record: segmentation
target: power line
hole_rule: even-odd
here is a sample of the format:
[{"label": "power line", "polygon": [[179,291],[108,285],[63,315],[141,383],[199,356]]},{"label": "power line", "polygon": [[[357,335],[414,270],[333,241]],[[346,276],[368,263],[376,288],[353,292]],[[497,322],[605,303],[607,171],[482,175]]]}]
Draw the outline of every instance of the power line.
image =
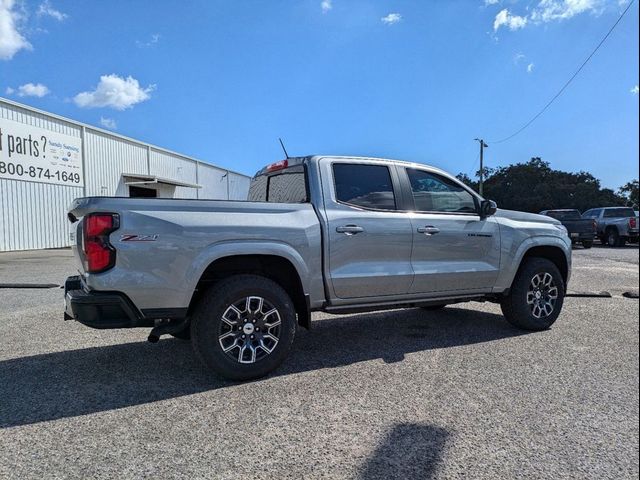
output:
[{"label": "power line", "polygon": [[636,1],[632,0],[599,43],[591,53],[572,76],[562,87],[557,93],[539,112],[518,130],[512,134],[500,140],[488,142],[492,144],[499,144],[507,141],[519,134],[529,126],[546,111],[551,104],[558,98],[577,76],[604,43],[630,8]]},{"label": "power line", "polygon": [[471,167],[471,170],[467,170],[466,174],[467,173],[470,173],[472,177],[476,175],[475,174],[477,171],[476,164],[477,166],[480,155],[479,150],[475,158]]}]

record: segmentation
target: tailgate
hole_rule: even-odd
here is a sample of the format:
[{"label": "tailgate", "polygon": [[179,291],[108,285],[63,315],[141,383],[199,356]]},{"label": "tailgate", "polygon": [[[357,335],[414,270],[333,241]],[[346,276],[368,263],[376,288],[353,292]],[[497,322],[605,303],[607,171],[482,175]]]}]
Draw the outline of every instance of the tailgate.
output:
[{"label": "tailgate", "polygon": [[586,234],[595,233],[593,221],[590,219],[582,219],[580,220],[566,220],[562,222],[569,232],[570,233]]}]

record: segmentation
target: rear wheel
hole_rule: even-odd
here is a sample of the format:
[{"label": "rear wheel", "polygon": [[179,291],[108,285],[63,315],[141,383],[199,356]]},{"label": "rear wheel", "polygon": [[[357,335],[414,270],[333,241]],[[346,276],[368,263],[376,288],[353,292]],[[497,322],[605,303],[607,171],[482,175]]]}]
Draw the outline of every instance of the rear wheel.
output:
[{"label": "rear wheel", "polygon": [[593,241],[591,240],[587,241],[583,241],[582,244],[583,248],[588,249],[592,248],[593,244]]},{"label": "rear wheel", "polygon": [[606,238],[606,244],[610,247],[618,247],[623,245],[619,244],[622,242],[621,241],[618,231],[615,229],[611,229],[607,231]]},{"label": "rear wheel", "polygon": [[504,298],[501,303],[502,312],[509,323],[517,327],[528,330],[544,330],[549,328],[557,319],[562,309],[565,292],[563,279],[556,265],[548,259],[533,257],[526,260],[520,269],[514,281],[509,295]]},{"label": "rear wheel", "polygon": [[246,380],[264,376],[281,364],[291,347],[295,335],[296,325],[296,316],[292,301],[280,285],[266,278],[253,275],[236,275],[216,283],[203,297],[195,308],[191,321],[191,338],[196,355],[207,367],[224,377],[234,380]]}]

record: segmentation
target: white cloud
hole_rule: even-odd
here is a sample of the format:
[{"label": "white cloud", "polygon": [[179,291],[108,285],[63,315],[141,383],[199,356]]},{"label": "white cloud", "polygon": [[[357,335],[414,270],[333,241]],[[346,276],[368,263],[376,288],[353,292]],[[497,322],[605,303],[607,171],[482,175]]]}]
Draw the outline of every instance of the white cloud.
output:
[{"label": "white cloud", "polygon": [[527,73],[532,73],[534,69],[535,65],[533,62],[532,62],[527,65]]},{"label": "white cloud", "polygon": [[7,87],[5,91],[5,94],[8,95],[12,95],[15,91],[12,87]]},{"label": "white cloud", "polygon": [[136,40],[136,46],[139,48],[146,48],[155,46],[159,41],[161,37],[161,35],[156,33],[151,35],[148,41],[143,42],[143,41]]},{"label": "white cloud", "polygon": [[382,22],[388,25],[392,25],[397,23],[401,21],[402,19],[402,15],[398,13],[390,13],[384,17],[380,18]]},{"label": "white cloud", "polygon": [[100,81],[95,90],[91,91],[81,92],[72,99],[77,106],[84,108],[109,107],[118,110],[124,110],[132,107],[136,104],[150,99],[150,94],[154,89],[156,85],[150,85],[145,88],[141,87],[138,81],[130,76],[123,78],[114,74],[101,76]]},{"label": "white cloud", "polygon": [[508,9],[503,9],[496,16],[494,22],[494,33],[503,25],[511,30],[517,30],[523,28],[529,24],[533,24],[538,25],[549,22],[566,20],[578,15],[586,13],[590,13],[594,15],[600,15],[606,8],[610,8],[613,3],[617,3],[612,0],[539,0],[537,4],[531,9],[529,15],[521,16],[511,14]]},{"label": "white cloud", "polygon": [[45,96],[51,92],[45,85],[38,83],[39,84],[28,83],[18,87],[17,91],[17,95],[21,97],[32,96],[40,98]]},{"label": "white cloud", "polygon": [[519,52],[514,55],[514,63],[518,66],[520,62],[526,58],[526,57],[523,53]]},{"label": "white cloud", "polygon": [[530,17],[533,22],[544,23],[556,20],[565,20],[586,12],[597,14],[601,13],[604,7],[604,0],[541,0],[531,13]]},{"label": "white cloud", "polygon": [[31,45],[21,33],[19,28],[23,20],[24,15],[17,10],[14,0],[0,0],[0,60],[10,60],[15,54],[24,49],[28,50],[33,49]]},{"label": "white cloud", "polygon": [[637,95],[639,94],[640,90],[638,85],[635,85],[630,91],[632,94]]},{"label": "white cloud", "polygon": [[487,6],[495,5],[501,2],[499,1],[501,0],[484,0],[484,5]]},{"label": "white cloud", "polygon": [[326,13],[330,11],[333,7],[332,0],[323,0],[321,3],[321,7],[322,13]]},{"label": "white cloud", "polygon": [[46,0],[40,4],[35,14],[39,17],[45,16],[50,17],[58,21],[64,21],[69,16],[66,14],[61,12],[52,6],[49,0]]},{"label": "white cloud", "polygon": [[525,17],[510,14],[508,9],[503,9],[496,15],[493,26],[494,32],[497,32],[500,27],[504,26],[508,28],[513,31],[520,29],[525,27],[527,23],[527,18]]},{"label": "white cloud", "polygon": [[100,125],[110,130],[116,130],[117,128],[117,124],[115,120],[110,118],[101,117],[100,120]]}]

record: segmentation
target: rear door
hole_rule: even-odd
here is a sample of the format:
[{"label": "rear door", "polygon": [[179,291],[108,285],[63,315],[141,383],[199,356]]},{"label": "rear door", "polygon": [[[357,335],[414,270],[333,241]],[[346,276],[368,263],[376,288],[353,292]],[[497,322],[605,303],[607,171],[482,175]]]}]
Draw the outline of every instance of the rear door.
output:
[{"label": "rear door", "polygon": [[336,297],[345,299],[399,295],[407,294],[413,279],[413,272],[411,264],[412,229],[408,214],[398,209],[401,202],[399,184],[396,167],[388,163],[372,161],[327,158],[321,160],[320,164],[327,230],[328,269],[330,281]]},{"label": "rear door", "polygon": [[411,257],[415,277],[409,293],[451,292],[462,291],[489,291],[494,285],[499,271],[500,261],[500,236],[499,227],[494,217],[482,218],[478,215],[479,203],[475,196],[459,183],[437,172],[419,168],[400,168],[401,180],[410,191],[414,204],[414,212],[410,214],[414,239]]}]

